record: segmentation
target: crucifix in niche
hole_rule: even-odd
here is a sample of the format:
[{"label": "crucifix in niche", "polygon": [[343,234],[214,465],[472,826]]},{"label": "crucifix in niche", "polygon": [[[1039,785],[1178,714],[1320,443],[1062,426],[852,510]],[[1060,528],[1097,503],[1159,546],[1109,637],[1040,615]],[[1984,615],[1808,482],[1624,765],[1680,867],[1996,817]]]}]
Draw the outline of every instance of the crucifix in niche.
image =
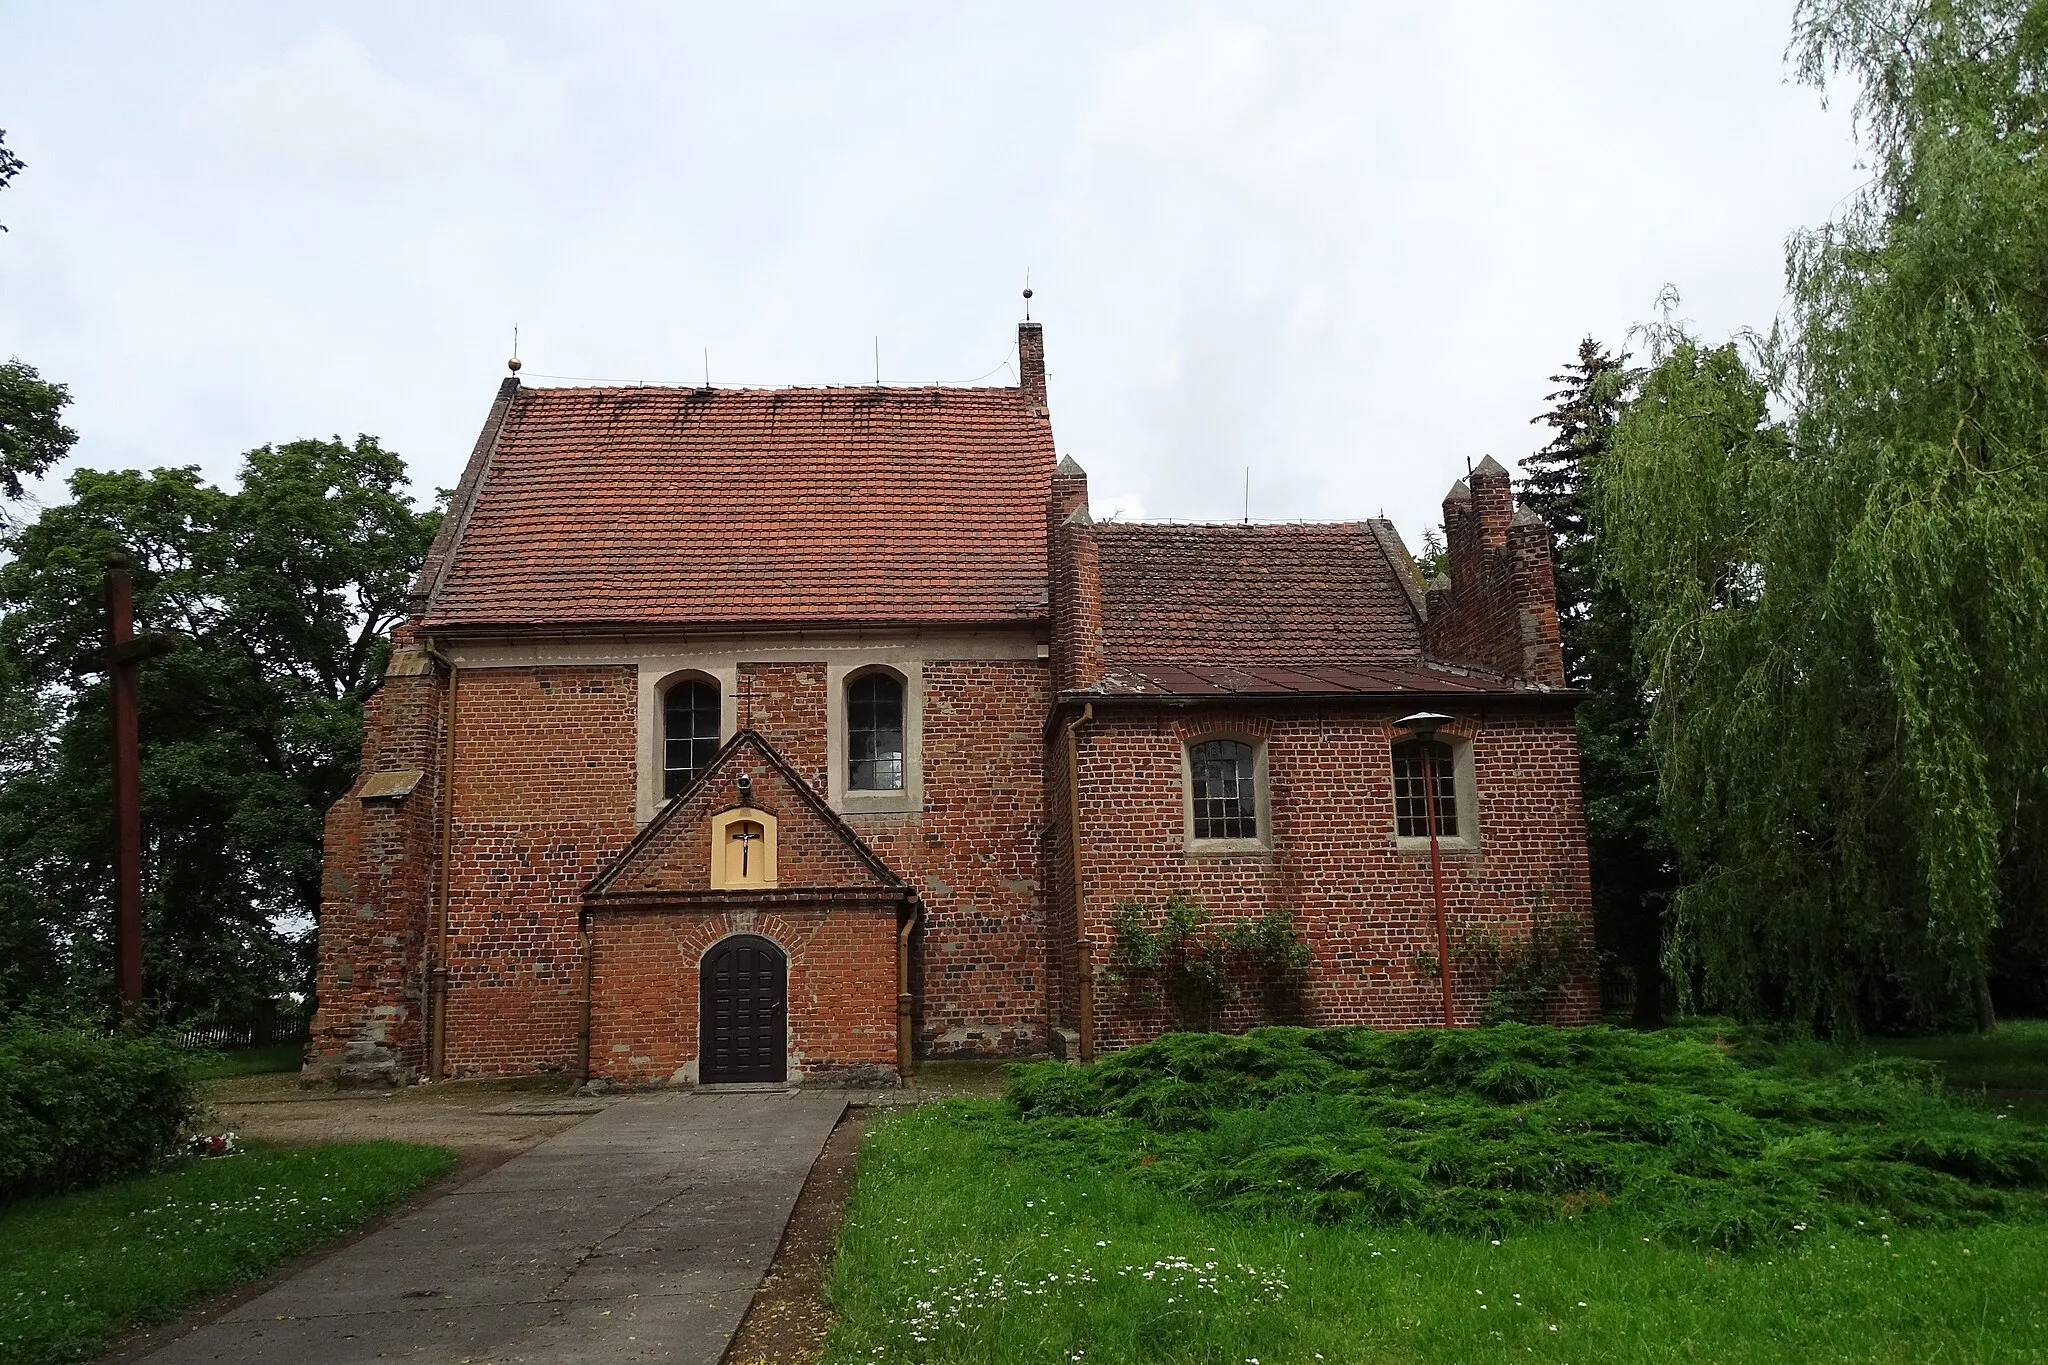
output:
[{"label": "crucifix in niche", "polygon": [[729,869],[729,873],[738,882],[747,884],[756,880],[759,864],[752,856],[752,845],[763,840],[763,835],[760,826],[752,821],[739,821],[728,827],[728,839],[734,845],[738,860],[737,869]]},{"label": "crucifix in niche", "polygon": [[713,889],[768,889],[776,886],[775,816],[747,805],[713,816],[711,848],[711,884]]}]

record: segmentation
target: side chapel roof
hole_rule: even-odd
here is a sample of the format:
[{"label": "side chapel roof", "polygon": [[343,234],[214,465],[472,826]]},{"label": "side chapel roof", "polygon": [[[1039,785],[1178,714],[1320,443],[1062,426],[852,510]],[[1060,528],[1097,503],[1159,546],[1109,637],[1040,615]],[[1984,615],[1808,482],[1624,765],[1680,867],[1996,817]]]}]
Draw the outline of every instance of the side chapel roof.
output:
[{"label": "side chapel roof", "polygon": [[1420,622],[1412,599],[1372,524],[1365,522],[1261,525],[1102,523],[1094,531],[1100,559],[1104,663],[1195,664],[1415,663],[1421,656]]},{"label": "side chapel roof", "polygon": [[1521,680],[1429,658],[1423,640],[1424,583],[1394,525],[1376,517],[1367,521],[1249,525],[1098,522],[1091,526],[1098,553],[1104,678],[1095,690],[1108,694],[1202,698],[1299,695],[1518,694],[1534,690]]}]

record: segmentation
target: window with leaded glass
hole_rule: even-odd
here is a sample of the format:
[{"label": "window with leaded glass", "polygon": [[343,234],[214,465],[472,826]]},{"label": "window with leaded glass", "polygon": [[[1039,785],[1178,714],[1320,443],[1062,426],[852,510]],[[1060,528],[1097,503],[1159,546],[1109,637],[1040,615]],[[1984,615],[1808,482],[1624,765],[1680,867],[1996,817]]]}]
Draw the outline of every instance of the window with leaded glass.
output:
[{"label": "window with leaded glass", "polygon": [[1192,810],[1192,837],[1197,840],[1226,839],[1254,839],[1259,838],[1254,768],[1255,752],[1251,744],[1233,740],[1208,740],[1189,746]]},{"label": "window with leaded glass", "polygon": [[720,748],[720,698],[716,687],[703,681],[687,680],[669,687],[664,700],[664,798],[675,796],[691,784],[703,771]]},{"label": "window with leaded glass", "polygon": [[847,696],[848,789],[854,791],[898,791],[904,788],[904,690],[902,682],[889,674],[873,673],[858,677],[849,684]]},{"label": "window with leaded glass", "polygon": [[1440,838],[1459,838],[1459,814],[1457,806],[1454,755],[1451,745],[1439,740],[1410,739],[1395,743],[1392,752],[1394,791],[1398,836],[1405,838],[1428,838],[1429,832],[1425,780],[1425,760],[1434,771],[1437,832]]}]

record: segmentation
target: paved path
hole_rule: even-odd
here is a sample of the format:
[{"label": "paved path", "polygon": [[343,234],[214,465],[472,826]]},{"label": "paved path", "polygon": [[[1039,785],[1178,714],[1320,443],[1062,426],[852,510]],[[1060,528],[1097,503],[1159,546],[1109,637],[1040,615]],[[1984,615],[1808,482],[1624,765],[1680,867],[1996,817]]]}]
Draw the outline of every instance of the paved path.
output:
[{"label": "paved path", "polygon": [[845,1098],[821,1092],[651,1096],[626,1099],[299,1274],[146,1359],[151,1365],[265,1361],[317,1365],[399,1358],[422,1362],[615,1362],[651,1360],[716,1364],[771,1259],[809,1168],[844,1108]]}]

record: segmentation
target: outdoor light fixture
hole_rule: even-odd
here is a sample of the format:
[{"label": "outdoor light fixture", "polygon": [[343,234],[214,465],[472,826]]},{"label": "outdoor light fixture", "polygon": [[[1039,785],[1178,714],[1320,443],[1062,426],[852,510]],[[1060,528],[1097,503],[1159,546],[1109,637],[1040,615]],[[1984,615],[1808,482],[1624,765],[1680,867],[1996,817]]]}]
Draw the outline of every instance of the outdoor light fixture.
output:
[{"label": "outdoor light fixture", "polygon": [[1422,779],[1438,944],[1438,954],[1443,1020],[1445,1027],[1455,1027],[1452,984],[1436,804],[1435,738],[1441,727],[1454,719],[1442,713],[1421,711],[1402,718],[1394,724],[1418,741],[1422,762]]},{"label": "outdoor light fixture", "polygon": [[740,804],[744,806],[751,806],[752,789],[751,775],[742,773],[737,780],[737,792]]}]

